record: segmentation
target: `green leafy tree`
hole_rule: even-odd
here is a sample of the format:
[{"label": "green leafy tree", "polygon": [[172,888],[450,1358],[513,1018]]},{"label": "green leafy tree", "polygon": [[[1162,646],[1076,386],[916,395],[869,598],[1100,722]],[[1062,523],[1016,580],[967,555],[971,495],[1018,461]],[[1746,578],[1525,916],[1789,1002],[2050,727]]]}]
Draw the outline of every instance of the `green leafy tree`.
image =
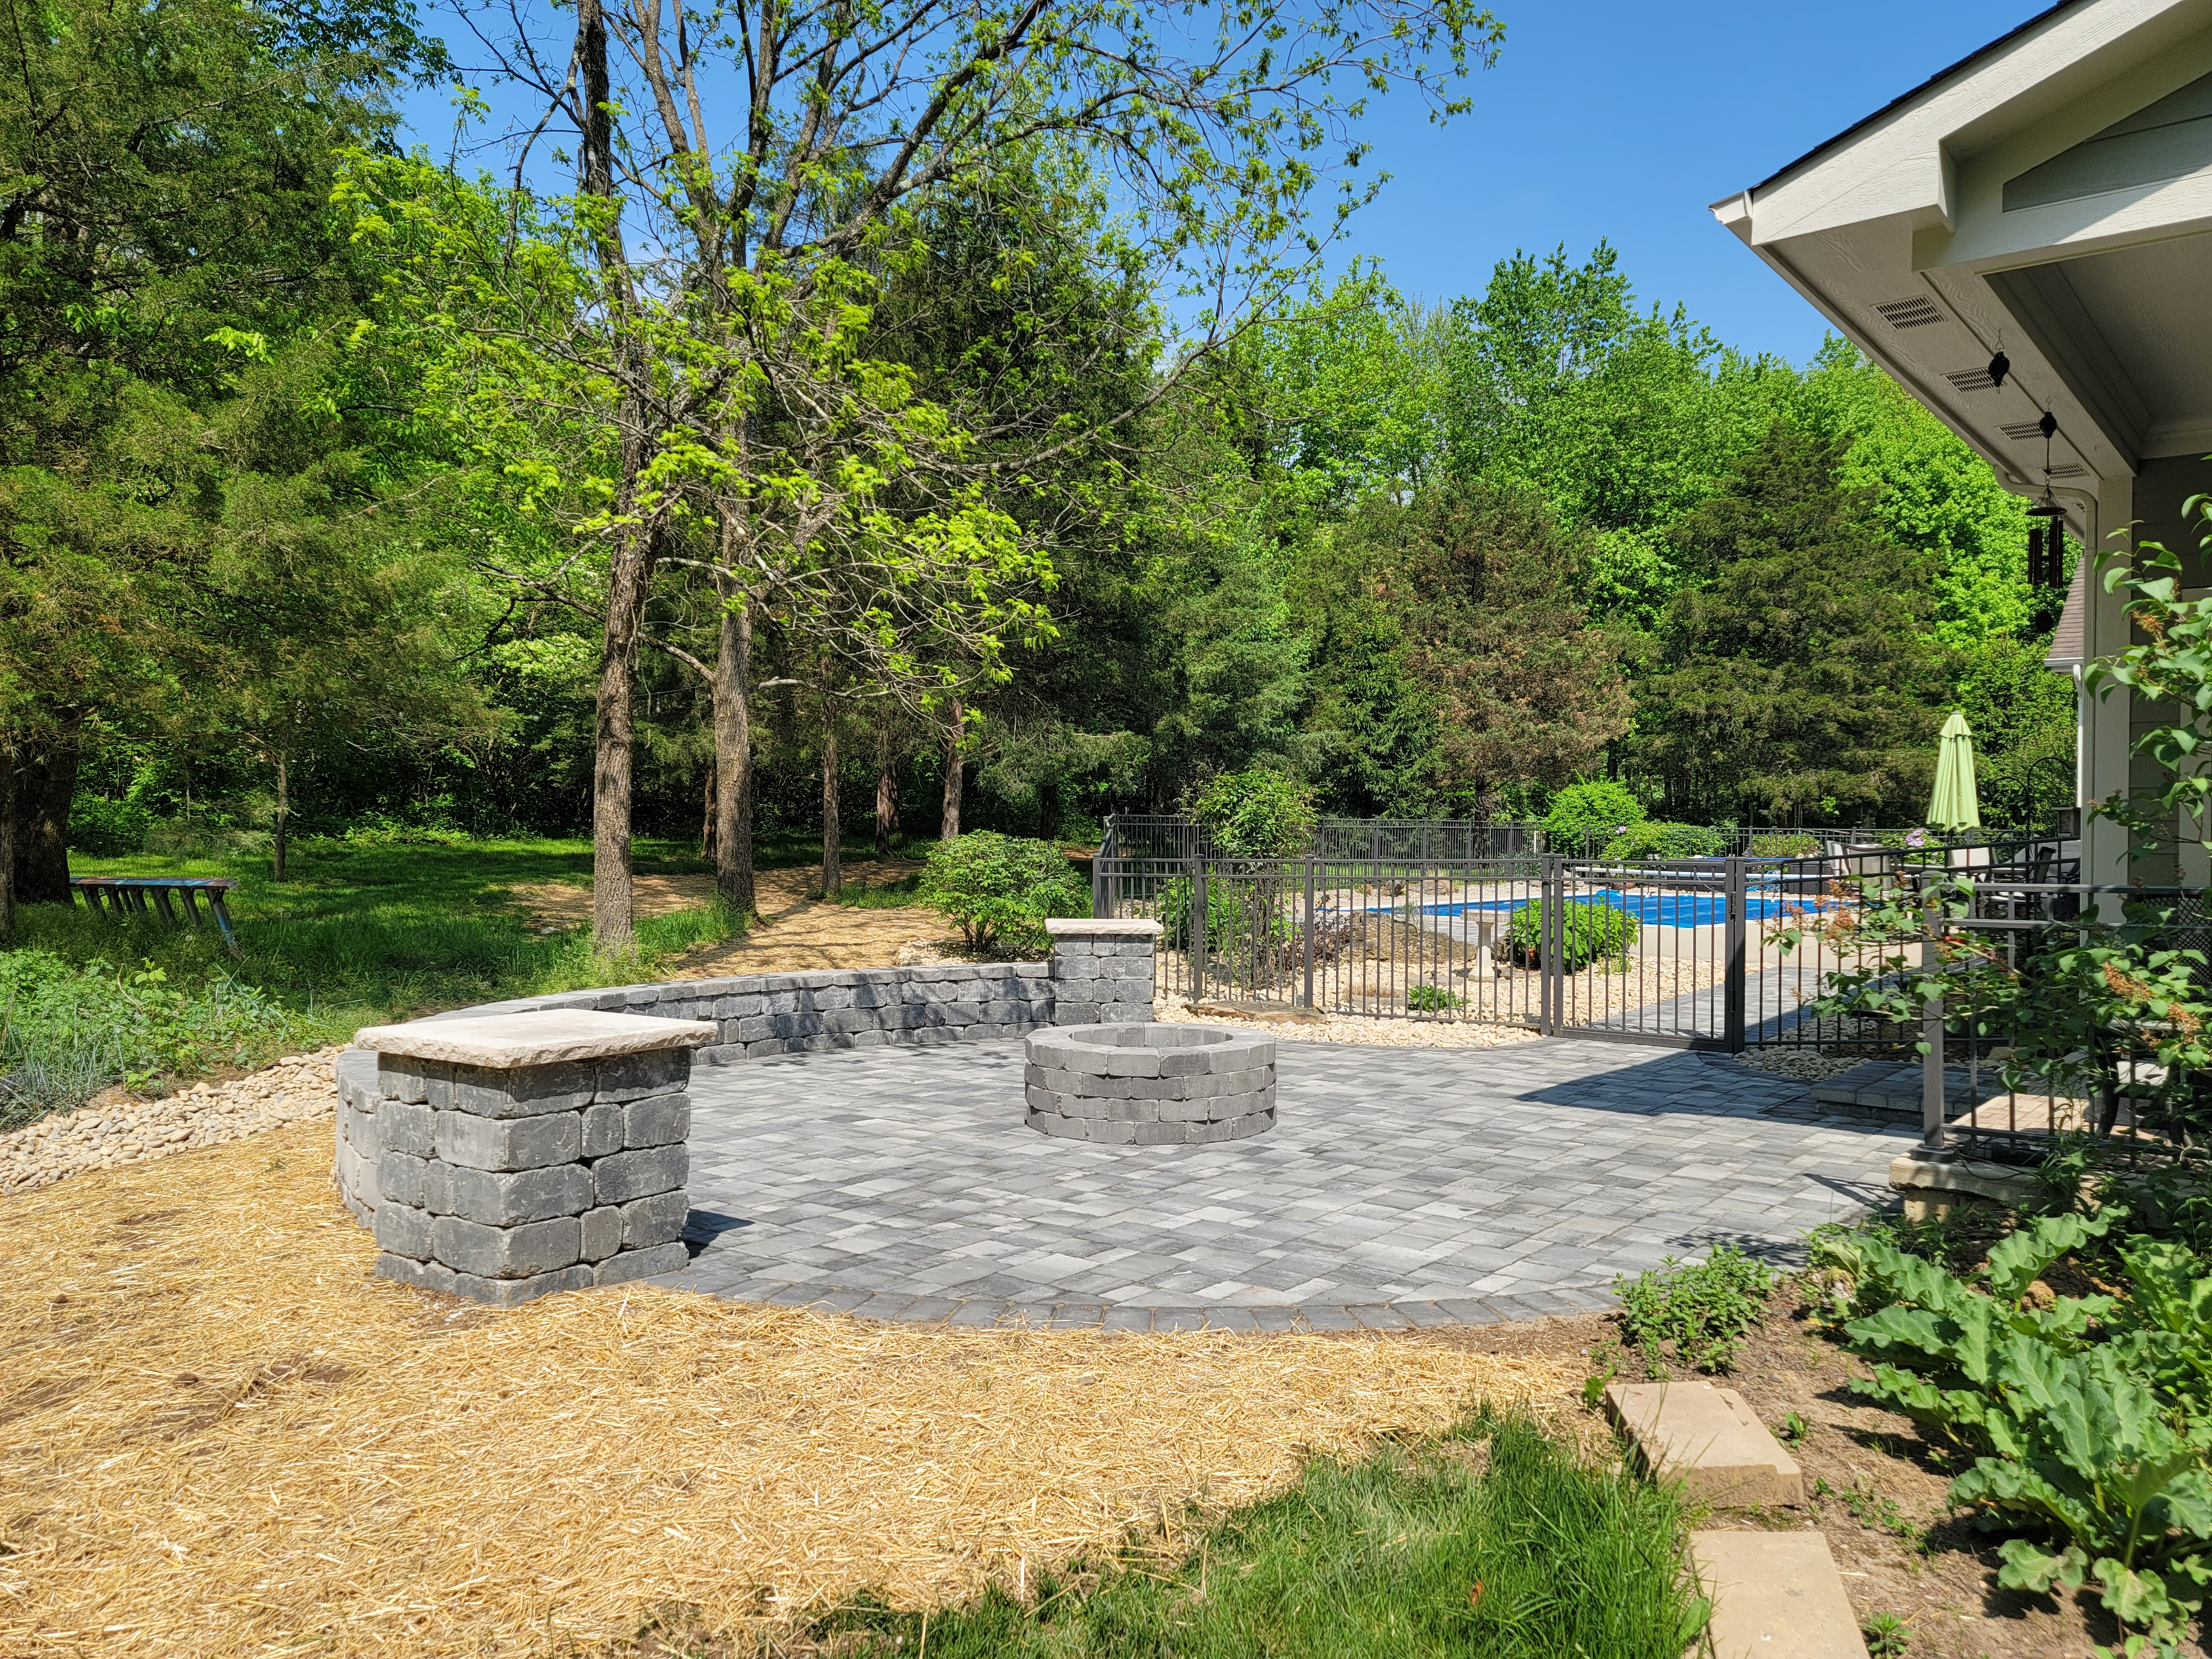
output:
[{"label": "green leafy tree", "polygon": [[1431,763],[1439,792],[1492,817],[1510,787],[1525,782],[1557,788],[1590,769],[1607,744],[1627,729],[1631,706],[1613,641],[1588,623],[1575,595],[1589,555],[1589,539],[1563,526],[1547,504],[1529,493],[1451,480],[1402,507],[1386,501],[1370,501],[1342,533],[1369,542],[1380,598],[1393,609],[1404,631],[1407,668],[1438,710],[1438,734]]},{"label": "green leafy tree", "polygon": [[68,897],[64,824],[86,729],[152,718],[176,697],[176,676],[192,657],[175,628],[174,586],[202,564],[222,496],[220,462],[193,447],[201,416],[225,398],[234,364],[348,303],[359,276],[326,202],[338,155],[350,147],[383,143],[393,123],[389,94],[403,77],[441,66],[443,53],[417,35],[404,3],[271,9],[227,0],[172,0],[124,9],[67,1],[17,15],[0,44],[9,95],[0,102],[0,560],[7,621],[0,629],[0,763],[12,775],[0,795],[0,833],[15,849],[0,874],[0,915],[11,911],[16,887],[35,899]]},{"label": "green leafy tree", "polygon": [[1648,629],[1680,579],[1666,532],[1705,499],[1765,425],[1765,398],[1792,377],[1784,364],[1733,355],[1681,309],[1640,311],[1616,251],[1602,240],[1579,266],[1560,247],[1540,258],[1521,252],[1498,264],[1483,293],[1452,302],[1441,353],[1448,463],[1458,476],[1538,492],[1565,521],[1595,536],[1576,595],[1600,619]]},{"label": "green leafy tree", "polygon": [[1778,422],[1718,495],[1684,522],[1677,555],[1698,580],[1671,600],[1659,632],[1659,659],[1643,686],[1634,755],[1663,781],[1670,804],[1719,815],[1744,811],[1788,823],[1881,814],[1917,821],[1933,773],[1936,710],[1947,688],[1944,657],[1925,635],[1933,604],[1928,559],[1899,545],[1869,520],[1867,496],[1837,482],[1838,446]]},{"label": "green leafy tree", "polygon": [[[1091,156],[1125,210],[1108,245],[1191,301],[1192,338],[1168,354],[1158,385],[1106,425],[1132,417],[1298,276],[1369,187],[1353,185],[1328,210],[1315,198],[1361,160],[1353,128],[1374,92],[1397,83],[1449,114],[1449,81],[1495,52],[1499,30],[1490,14],[1422,0],[1365,0],[1317,18],[1275,3],[1158,20],[1144,9],[1066,11],[1024,5],[969,8],[956,23],[932,5],[781,14],[706,10],[649,0],[618,16],[580,0],[572,46],[526,13],[501,66],[580,137],[574,221],[598,276],[592,313],[606,340],[593,357],[613,410],[605,634],[595,794],[595,936],[614,947],[630,932],[628,857],[635,655],[680,467],[715,523],[714,576],[732,624],[717,654],[718,800],[732,813],[747,799],[740,719],[722,706],[750,695],[743,623],[763,572],[784,575],[783,549],[812,560],[817,539],[789,533],[815,501],[862,499],[879,545],[946,543],[897,528],[899,501],[851,464],[851,445],[821,440],[848,408],[918,407],[823,361],[823,343],[865,332],[884,267],[914,240],[933,199],[982,198],[1000,169],[1050,143]],[[949,409],[933,442],[899,457],[907,490],[991,503],[988,485],[1096,438],[1098,427],[1016,433],[1019,403]],[[911,590],[867,579],[902,562],[838,558],[836,577],[777,598],[790,617],[830,624],[842,645],[875,644],[886,667],[934,660],[933,700],[957,702],[964,658],[910,636],[896,600]],[[756,421],[805,441],[759,447]],[[1000,441],[987,476],[973,442],[987,434]]]}]

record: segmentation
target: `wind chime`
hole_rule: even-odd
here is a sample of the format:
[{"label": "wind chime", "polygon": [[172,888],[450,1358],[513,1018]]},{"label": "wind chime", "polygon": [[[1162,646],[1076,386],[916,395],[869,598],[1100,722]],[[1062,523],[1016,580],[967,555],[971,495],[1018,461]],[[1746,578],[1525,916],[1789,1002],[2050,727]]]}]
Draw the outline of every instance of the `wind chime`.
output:
[{"label": "wind chime", "polygon": [[[2051,483],[2053,460],[2051,445],[2059,427],[2054,413],[2045,410],[2037,426],[2046,442],[2045,487],[2041,499],[2030,506],[2028,514],[2033,521],[2029,531],[2027,574],[2030,587],[2039,590],[2056,590],[2064,587],[2064,507],[2057,502]],[[2001,344],[1989,365],[1988,374],[1993,386],[2002,386],[2012,366]]]}]

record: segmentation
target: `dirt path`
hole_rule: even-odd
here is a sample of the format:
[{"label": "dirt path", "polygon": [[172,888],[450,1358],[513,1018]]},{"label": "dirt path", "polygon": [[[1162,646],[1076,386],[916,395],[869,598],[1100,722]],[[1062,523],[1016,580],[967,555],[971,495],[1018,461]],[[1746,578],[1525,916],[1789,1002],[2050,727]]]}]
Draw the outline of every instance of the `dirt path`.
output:
[{"label": "dirt path", "polygon": [[[820,878],[817,866],[762,871],[756,878],[759,924],[743,939],[702,947],[681,958],[665,971],[670,979],[699,979],[765,973],[901,965],[958,959],[960,942],[940,915],[921,907],[880,909],[851,908],[807,897]],[[636,876],[633,885],[639,915],[651,916],[707,904],[713,898],[713,877],[703,875]],[[590,921],[590,888],[550,884],[514,889],[516,898],[536,917],[547,924],[577,925]],[[860,878],[878,885],[921,868],[918,860],[891,860],[866,864]]]}]

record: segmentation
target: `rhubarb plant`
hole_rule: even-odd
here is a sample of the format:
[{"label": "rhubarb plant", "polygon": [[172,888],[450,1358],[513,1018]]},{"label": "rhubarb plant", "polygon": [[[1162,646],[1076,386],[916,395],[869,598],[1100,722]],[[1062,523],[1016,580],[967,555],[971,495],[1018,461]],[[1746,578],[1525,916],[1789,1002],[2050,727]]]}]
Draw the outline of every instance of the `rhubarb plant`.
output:
[{"label": "rhubarb plant", "polygon": [[2212,1585],[2212,1485],[2205,1455],[2212,1441],[2212,1279],[2195,1256],[2172,1245],[2140,1239],[2121,1251],[2130,1293],[2072,1297],[2036,1293],[2040,1275],[2062,1256],[2108,1231],[2118,1215],[2045,1217],[1996,1245],[1984,1268],[1965,1279],[1875,1238],[1859,1237],[1848,1249],[1858,1316],[1844,1328],[1854,1348],[1874,1362],[1872,1376],[1852,1386],[1978,1455],[1950,1489],[1952,1500],[2011,1518],[2055,1540],[2055,1546],[2015,1536],[2002,1545],[2001,1584],[2034,1592],[2094,1585],[2114,1617],[2165,1649],[2173,1643]]}]

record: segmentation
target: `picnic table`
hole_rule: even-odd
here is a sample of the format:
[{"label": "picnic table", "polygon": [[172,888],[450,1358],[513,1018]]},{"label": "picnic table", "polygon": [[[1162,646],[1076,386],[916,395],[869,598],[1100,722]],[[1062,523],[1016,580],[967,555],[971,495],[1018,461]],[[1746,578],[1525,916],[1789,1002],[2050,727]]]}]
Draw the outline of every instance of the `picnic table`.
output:
[{"label": "picnic table", "polygon": [[156,908],[164,920],[175,926],[179,921],[172,900],[181,905],[186,920],[195,927],[203,925],[196,900],[204,898],[213,921],[232,956],[240,953],[234,929],[228,913],[223,895],[236,884],[231,878],[87,877],[75,878],[71,885],[82,894],[88,908],[102,915],[147,915]]}]

